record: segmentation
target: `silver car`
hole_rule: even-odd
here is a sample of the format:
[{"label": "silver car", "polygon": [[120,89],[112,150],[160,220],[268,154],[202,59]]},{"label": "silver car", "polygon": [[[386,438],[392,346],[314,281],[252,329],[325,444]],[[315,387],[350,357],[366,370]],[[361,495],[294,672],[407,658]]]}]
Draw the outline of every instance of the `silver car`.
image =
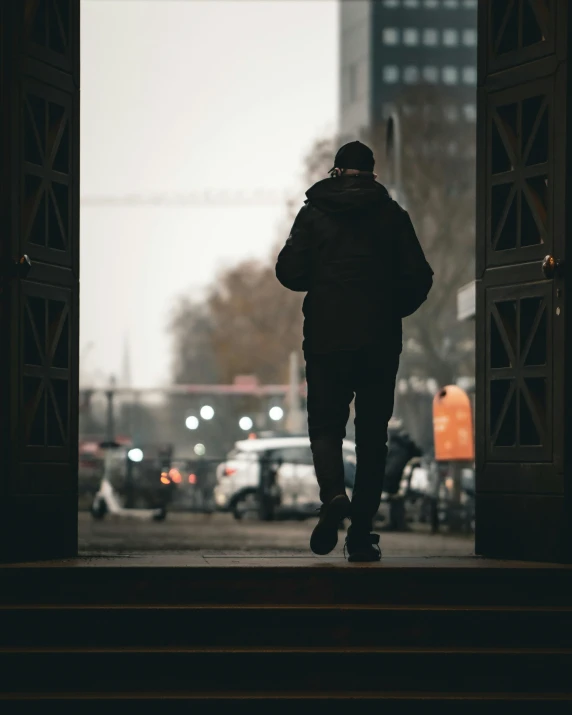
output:
[{"label": "silver car", "polygon": [[[320,504],[319,494],[308,437],[276,437],[243,440],[236,443],[226,460],[217,467],[214,497],[217,509],[232,512],[237,519],[248,517],[259,518],[261,513],[260,497],[261,493],[260,485],[265,473],[271,472],[272,480],[267,492],[271,498],[271,517],[290,516],[301,518],[314,515]],[[347,485],[352,484],[356,460],[354,442],[346,440],[343,444],[343,450]]]}]

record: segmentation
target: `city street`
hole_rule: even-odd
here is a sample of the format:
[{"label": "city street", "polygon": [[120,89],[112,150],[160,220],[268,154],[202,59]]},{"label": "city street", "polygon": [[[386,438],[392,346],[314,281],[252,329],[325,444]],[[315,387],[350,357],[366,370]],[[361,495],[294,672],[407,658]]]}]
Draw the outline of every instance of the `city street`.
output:
[{"label": "city street", "polygon": [[[209,550],[228,553],[246,552],[250,555],[263,555],[287,553],[309,553],[309,537],[316,520],[296,521],[261,522],[253,520],[237,521],[229,514],[210,514],[169,513],[165,521],[159,522],[120,518],[108,516],[101,521],[95,521],[88,512],[79,512],[79,553],[118,553],[152,551]],[[428,527],[416,526],[414,532],[397,534],[393,533],[382,534],[381,546],[385,556],[466,556],[474,552],[474,537],[446,534],[430,535]],[[334,555],[342,555],[344,533],[340,531],[340,539]]]}]

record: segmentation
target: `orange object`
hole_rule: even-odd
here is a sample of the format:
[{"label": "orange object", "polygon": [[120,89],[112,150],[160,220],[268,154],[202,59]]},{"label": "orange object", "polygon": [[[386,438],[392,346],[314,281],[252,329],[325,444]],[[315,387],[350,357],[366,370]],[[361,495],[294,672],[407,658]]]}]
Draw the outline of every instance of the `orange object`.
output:
[{"label": "orange object", "polygon": [[169,478],[175,483],[179,483],[182,481],[182,477],[178,469],[171,468],[168,474]]},{"label": "orange object", "polygon": [[433,418],[435,453],[435,460],[440,461],[474,461],[474,439],[471,403],[467,393],[456,385],[445,386],[433,399]]}]

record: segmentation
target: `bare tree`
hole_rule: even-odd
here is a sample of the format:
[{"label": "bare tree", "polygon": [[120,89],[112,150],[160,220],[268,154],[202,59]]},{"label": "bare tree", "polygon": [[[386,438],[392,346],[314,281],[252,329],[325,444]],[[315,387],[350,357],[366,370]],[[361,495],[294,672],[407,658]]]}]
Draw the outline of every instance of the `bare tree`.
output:
[{"label": "bare tree", "polygon": [[169,329],[174,342],[173,357],[173,382],[181,384],[215,384],[218,380],[218,372],[212,343],[213,333],[212,321],[207,305],[203,302],[193,302],[187,296],[182,296],[175,308]]},{"label": "bare tree", "polygon": [[210,290],[207,303],[212,322],[212,344],[221,382],[232,381],[237,375],[254,374],[264,383],[286,383],[288,374],[288,359],[291,351],[301,349],[301,295],[284,291],[276,280],[273,261],[264,262],[246,261],[221,273]]},{"label": "bare tree", "polygon": [[[179,383],[232,382],[237,375],[255,374],[262,383],[285,383],[288,377],[288,363],[290,351],[301,351],[302,335],[302,318],[301,307],[303,295],[286,291],[276,280],[274,269],[277,254],[282,247],[295,216],[302,205],[292,199],[287,205],[280,233],[266,260],[242,262],[220,273],[212,283],[203,302],[194,302],[184,295],[179,301],[170,325],[170,331],[174,341],[173,380]],[[319,139],[311,146],[305,158],[302,177],[305,188],[326,177],[335,153],[335,138]]]}]

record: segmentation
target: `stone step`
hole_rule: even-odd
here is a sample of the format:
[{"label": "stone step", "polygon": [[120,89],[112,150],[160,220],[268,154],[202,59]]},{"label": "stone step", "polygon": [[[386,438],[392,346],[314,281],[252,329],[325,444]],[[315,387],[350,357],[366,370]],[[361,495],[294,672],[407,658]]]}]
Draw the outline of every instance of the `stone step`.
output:
[{"label": "stone step", "polygon": [[472,560],[385,560],[383,564],[338,566],[315,558],[312,567],[255,565],[191,567],[138,565],[126,566],[106,566],[107,560],[70,561],[69,565],[5,566],[0,567],[0,605],[123,606],[146,605],[180,606],[187,605],[234,606],[293,605],[420,606],[553,608],[572,606],[572,568],[567,566],[526,564],[506,564],[476,559]]},{"label": "stone step", "polygon": [[380,708],[384,715],[400,715],[412,713],[416,715],[484,715],[506,715],[511,712],[528,715],[569,715],[572,698],[569,694],[524,694],[506,693],[490,695],[471,692],[456,692],[450,695],[427,692],[337,693],[335,697],[329,694],[293,693],[276,692],[263,695],[246,695],[242,692],[229,692],[222,695],[217,691],[199,694],[188,691],[166,696],[164,692],[130,693],[115,695],[98,690],[87,695],[61,694],[23,694],[3,697],[0,692],[0,704],[5,712],[44,714],[53,711],[61,715],[101,715],[102,709],[109,715],[135,712],[139,715],[155,715],[159,710],[162,715],[178,715],[183,712],[212,713],[243,712],[246,707],[249,715],[292,715],[293,710],[314,715],[329,715],[340,712],[349,712],[353,715],[371,715],[373,708]]},{"label": "stone step", "polygon": [[191,567],[185,555],[162,558],[76,559],[54,563],[1,566],[0,576],[0,698],[19,707],[56,707],[62,713],[70,703],[83,714],[93,700],[113,713],[133,702],[139,712],[151,706],[171,713],[196,708],[222,712],[246,702],[250,711],[278,713],[294,706],[324,713],[338,699],[363,712],[379,701],[385,712],[422,711],[456,712],[505,713],[509,702],[530,713],[530,702],[546,715],[552,706],[569,710],[572,692],[572,567],[496,562],[474,559],[387,559],[381,564],[354,566],[326,559],[287,560],[195,558]]},{"label": "stone step", "polygon": [[328,607],[240,606],[133,607],[0,607],[0,651],[19,649],[87,650],[100,649],[110,650],[139,649],[152,650],[251,649],[327,648],[388,650],[427,649],[473,650],[486,649],[572,649],[572,608],[456,608],[412,606],[395,607],[332,606]]},{"label": "stone step", "polygon": [[299,649],[290,651],[158,652],[148,651],[102,652],[13,652],[0,654],[0,668],[5,696],[11,693],[75,694],[99,692],[111,694],[162,693],[173,697],[182,692],[191,692],[197,695],[212,693],[239,693],[249,697],[269,693],[303,693],[334,697],[339,694],[416,693],[431,693],[436,696],[443,693],[532,694],[546,693],[572,696],[572,651],[528,651],[444,652],[432,650],[422,651],[357,652],[327,649],[311,652]]}]

